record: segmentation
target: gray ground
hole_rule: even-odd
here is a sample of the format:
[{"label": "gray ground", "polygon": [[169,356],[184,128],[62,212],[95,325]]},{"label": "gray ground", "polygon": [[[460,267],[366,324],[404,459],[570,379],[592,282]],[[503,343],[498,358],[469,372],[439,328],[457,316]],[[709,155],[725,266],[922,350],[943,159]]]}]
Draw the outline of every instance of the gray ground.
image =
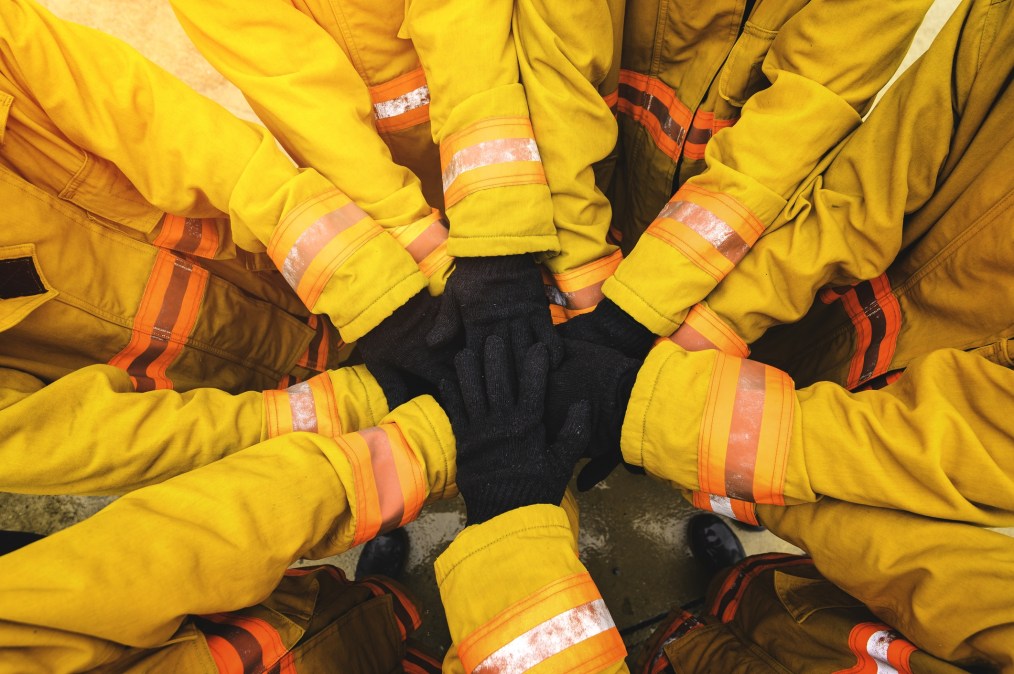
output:
[{"label": "gray ground", "polygon": [[[581,554],[621,629],[666,611],[669,607],[694,601],[704,593],[703,574],[690,557],[685,544],[685,522],[693,512],[670,487],[650,479],[632,476],[620,470],[592,492],[578,496],[581,509]],[[43,4],[65,18],[99,28],[119,36],[203,93],[246,119],[255,118],[238,91],[226,82],[196,53],[163,0],[106,0],[87,2],[72,0],[42,0]],[[430,507],[408,528],[412,543],[407,582],[422,604],[425,619],[420,638],[441,649],[450,641],[434,579],[432,563],[463,526],[464,514],[460,498]],[[52,533],[91,515],[112,501],[108,498],[30,497],[0,493],[0,528]],[[912,57],[924,51],[938,28],[956,4],[956,0],[938,0],[926,21],[925,31],[917,38]],[[795,549],[767,533],[740,533],[748,553],[776,550],[790,551]],[[357,549],[329,560],[351,572],[359,555]],[[627,637],[630,646],[648,635],[644,629]]]}]

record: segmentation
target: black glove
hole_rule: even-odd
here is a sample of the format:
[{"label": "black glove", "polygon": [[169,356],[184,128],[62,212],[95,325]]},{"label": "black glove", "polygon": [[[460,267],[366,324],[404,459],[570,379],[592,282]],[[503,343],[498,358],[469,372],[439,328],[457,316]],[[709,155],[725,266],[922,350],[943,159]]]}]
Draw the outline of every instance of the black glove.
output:
[{"label": "black glove", "polygon": [[495,334],[516,350],[515,361],[523,360],[527,346],[514,342],[513,336],[526,331],[530,336],[528,343],[541,342],[546,345],[553,365],[559,364],[563,356],[562,340],[553,327],[541,274],[531,255],[472,258],[457,258],[455,269],[447,281],[440,312],[427,341],[434,346],[459,345],[481,355],[487,337]]},{"label": "black glove", "polygon": [[364,363],[383,389],[391,409],[419,395],[436,393],[441,381],[454,376],[453,365],[454,351],[452,347],[430,347],[426,342],[426,336],[433,327],[441,301],[423,290],[359,340],[358,347]]},{"label": "black glove", "polygon": [[[617,351],[594,343],[564,338],[566,355],[560,366],[550,374],[549,380],[545,421],[549,437],[553,437],[563,425],[570,406],[577,400],[587,399],[591,406],[591,438],[584,456],[592,460],[580,470],[577,480],[578,490],[585,491],[604,479],[623,461],[620,446],[621,429],[631,393],[641,362],[627,357]],[[638,468],[624,464],[634,472],[644,472]]]},{"label": "black glove", "polygon": [[454,359],[459,382],[441,382],[442,398],[456,436],[457,454],[457,484],[466,504],[467,524],[478,524],[516,508],[541,503],[560,505],[576,463],[587,444],[590,427],[590,408],[586,400],[571,405],[555,443],[548,445],[543,420],[548,357],[544,344],[536,344],[528,349],[522,362],[519,375],[515,374],[514,360],[505,342],[495,335],[486,341],[484,363],[476,352],[466,349]]},{"label": "black glove", "polygon": [[643,360],[658,337],[625,312],[609,299],[605,297],[592,312],[577,316],[560,326],[559,331],[566,338],[591,342],[619,351],[628,357]]}]

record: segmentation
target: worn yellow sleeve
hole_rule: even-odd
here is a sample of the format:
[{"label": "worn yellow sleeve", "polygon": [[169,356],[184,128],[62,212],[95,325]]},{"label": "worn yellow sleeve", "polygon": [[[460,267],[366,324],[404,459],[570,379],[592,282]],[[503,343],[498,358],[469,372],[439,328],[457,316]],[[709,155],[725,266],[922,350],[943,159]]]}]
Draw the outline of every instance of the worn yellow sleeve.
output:
[{"label": "worn yellow sleeve", "polygon": [[0,427],[4,439],[0,446],[0,463],[5,466],[0,487],[9,492],[39,494],[120,494],[159,482],[218,460],[274,436],[297,430],[308,430],[332,436],[375,425],[388,409],[379,387],[363,366],[330,371],[286,391],[250,392],[235,395],[207,387],[181,393],[169,389],[135,393],[127,373],[108,365],[94,365],[74,372],[48,385],[29,375],[13,370],[0,370]]},{"label": "worn yellow sleeve", "polygon": [[688,492],[695,505],[738,517],[754,514],[754,504],[782,505],[816,501],[819,496],[989,526],[1014,525],[1014,464],[1003,450],[1014,429],[1005,408],[1006,393],[1014,388],[1014,372],[981,357],[954,350],[939,350],[912,364],[898,382],[881,390],[851,393],[832,383],[821,383],[795,392],[787,375],[772,367],[715,351],[687,352],[665,341],[650,353],[635,383],[621,435],[624,459]]},{"label": "worn yellow sleeve", "polygon": [[1009,582],[1009,570],[1014,564],[1014,541],[1009,536],[978,527],[884,508],[857,505],[826,498],[816,503],[787,507],[761,506],[757,509],[763,522],[773,533],[808,552],[823,576],[870,608],[872,612],[920,648],[941,659],[953,662],[990,663],[995,671],[1014,672],[1014,593]]},{"label": "worn yellow sleeve", "polygon": [[780,28],[761,67],[771,85],[750,97],[743,106],[740,120],[711,139],[704,153],[708,169],[683,185],[644,234],[633,251],[603,288],[604,293],[654,333],[668,336],[680,325],[689,307],[701,300],[732,271],[784,209],[788,199],[829,150],[860,124],[863,113],[900,63],[931,1],[907,0],[870,9],[866,2],[819,0],[809,3]]},{"label": "worn yellow sleeve", "polygon": [[269,0],[252,4],[235,0],[171,0],[170,4],[190,38],[211,64],[242,91],[252,108],[299,165],[312,167],[348,195],[357,205],[385,228],[407,225],[431,214],[416,176],[405,167],[395,163],[389,149],[377,132],[369,89],[340,45],[326,30],[287,0]]},{"label": "worn yellow sleeve", "polygon": [[434,141],[439,143],[446,212],[450,223],[449,253],[456,258],[558,251],[550,193],[529,114],[524,88],[519,81],[518,59],[512,34],[513,1],[503,0],[483,3],[481,8],[463,0],[411,0],[406,3],[406,18],[401,35],[412,39],[420,57],[431,93],[430,118]]},{"label": "worn yellow sleeve", "polygon": [[[249,250],[269,250],[290,283],[314,312],[328,314],[346,341],[355,341],[428,283],[410,255],[361,209],[344,208],[350,200],[316,171],[296,169],[264,128],[243,122],[148,61],[131,48],[106,34],[57,19],[31,0],[14,0],[1,8],[0,65],[17,89],[41,109],[73,144],[116,165],[148,202],[169,213],[190,217],[213,217],[228,213],[235,243]],[[118,74],[112,84],[108,73]]]},{"label": "worn yellow sleeve", "polygon": [[[121,645],[149,648],[159,646],[172,636],[187,615],[233,611],[261,602],[275,589],[289,565],[301,557],[317,558],[338,553],[359,542],[352,532],[377,533],[376,523],[396,526],[413,518],[424,500],[454,493],[454,453],[449,424],[432,397],[412,401],[389,414],[377,427],[331,439],[318,434],[296,433],[274,438],[163,483],[132,492],[89,519],[0,559],[0,649],[18,647],[17,656],[33,666],[18,671],[81,671],[121,655]],[[393,503],[405,506],[397,522],[391,519]],[[368,445],[375,453],[364,457],[360,450]],[[126,570],[119,561],[132,560]],[[386,494],[378,501],[378,489]]]},{"label": "worn yellow sleeve", "polygon": [[553,221],[560,244],[560,253],[545,262],[554,275],[565,274],[613,253],[617,247],[606,242],[611,216],[610,203],[596,186],[593,165],[605,159],[614,149],[617,139],[617,122],[600,90],[612,69],[614,36],[621,31],[622,3],[601,0],[579,3],[562,3],[545,0],[522,0],[515,3],[514,38],[532,124],[552,197]]},{"label": "worn yellow sleeve", "polygon": [[[846,286],[882,275],[902,248],[919,238],[932,218],[905,219],[940,191],[939,180],[946,161],[955,159],[954,101],[967,99],[967,86],[976,81],[979,92],[1002,85],[1004,66],[981,64],[978,49],[959,50],[959,40],[971,22],[968,3],[957,10],[922,57],[891,88],[861,127],[827,159],[827,168],[817,173],[792,196],[782,221],[760,239],[751,252],[707,298],[708,305],[741,337],[751,344],[773,325],[792,323],[804,316],[823,287]],[[992,203],[998,181],[984,178],[969,188],[964,198],[977,194],[983,203]],[[978,164],[985,173],[989,161],[1003,162],[1005,140],[997,133],[996,142]],[[989,98],[997,119],[1003,119],[1002,110],[1014,110],[1011,100]],[[974,57],[974,64],[964,63]]]},{"label": "worn yellow sleeve", "polygon": [[560,506],[536,505],[510,511],[486,522],[465,528],[435,563],[436,576],[458,662],[451,660],[458,671],[501,671],[507,669],[547,671],[626,672],[625,647],[598,590],[577,556],[576,543],[566,514]]}]

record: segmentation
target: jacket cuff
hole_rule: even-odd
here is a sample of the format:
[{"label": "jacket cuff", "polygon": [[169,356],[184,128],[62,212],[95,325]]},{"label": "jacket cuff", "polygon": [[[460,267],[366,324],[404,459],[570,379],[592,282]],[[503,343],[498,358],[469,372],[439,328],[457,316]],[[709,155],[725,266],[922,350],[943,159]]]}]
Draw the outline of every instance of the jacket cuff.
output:
[{"label": "jacket cuff", "polygon": [[796,404],[793,382],[784,372],[763,364],[711,350],[689,353],[670,342],[662,342],[652,350],[637,377],[622,430],[621,445],[625,460],[680,488],[703,493],[710,498],[779,505],[785,505],[785,485]]},{"label": "jacket cuff", "polygon": [[349,198],[336,189],[292,209],[275,230],[268,244],[268,253],[286,280],[307,307],[316,313],[328,313],[346,343],[354,341],[377,325],[412,296],[427,285],[427,281],[410,254]]},{"label": "jacket cuff", "polygon": [[433,209],[431,214],[408,225],[395,227],[388,230],[398,243],[408,251],[428,280],[430,294],[434,296],[441,295],[452,270],[454,258],[448,253],[448,240],[449,234],[447,221],[437,209]]},{"label": "jacket cuff", "polygon": [[705,298],[748,252],[785,205],[785,200],[748,176],[716,162],[703,174],[692,179],[682,186],[647,229],[634,248],[603,288],[604,294],[657,335],[668,335],[675,331],[684,318],[687,309]]},{"label": "jacket cuff", "polygon": [[[465,672],[488,669],[497,671],[508,662],[526,670],[546,662],[547,671],[595,672],[623,659],[626,650],[598,590],[576,555],[576,545],[565,513],[559,506],[534,505],[512,511],[462,531],[435,563],[436,575],[452,638]],[[482,600],[476,600],[475,590],[483,587]]]},{"label": "jacket cuff", "polygon": [[378,383],[363,364],[325,372],[282,390],[263,391],[264,415],[264,439],[294,432],[309,432],[336,438],[344,434],[377,425],[388,412],[387,401]]},{"label": "jacket cuff", "polygon": [[550,192],[529,116],[523,88],[519,83],[492,88],[470,97],[455,108],[439,135],[441,167],[446,212],[451,225],[449,253],[456,257],[473,257],[559,251],[559,245],[554,224]]}]

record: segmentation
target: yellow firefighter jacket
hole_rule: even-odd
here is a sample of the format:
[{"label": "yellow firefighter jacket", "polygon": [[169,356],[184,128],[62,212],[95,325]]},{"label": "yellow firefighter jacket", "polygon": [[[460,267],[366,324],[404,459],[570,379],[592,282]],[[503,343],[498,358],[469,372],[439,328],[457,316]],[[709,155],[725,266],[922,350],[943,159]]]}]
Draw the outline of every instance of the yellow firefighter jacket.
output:
[{"label": "yellow firefighter jacket", "polygon": [[613,203],[624,249],[631,252],[602,290],[629,314],[658,335],[670,335],[683,320],[688,308],[705,297],[747,253],[781,212],[796,189],[826,153],[857,126],[875,96],[899,64],[930,1],[914,0],[885,4],[873,9],[865,2],[759,0],[755,2],[627,3],[619,96],[621,157]]}]

